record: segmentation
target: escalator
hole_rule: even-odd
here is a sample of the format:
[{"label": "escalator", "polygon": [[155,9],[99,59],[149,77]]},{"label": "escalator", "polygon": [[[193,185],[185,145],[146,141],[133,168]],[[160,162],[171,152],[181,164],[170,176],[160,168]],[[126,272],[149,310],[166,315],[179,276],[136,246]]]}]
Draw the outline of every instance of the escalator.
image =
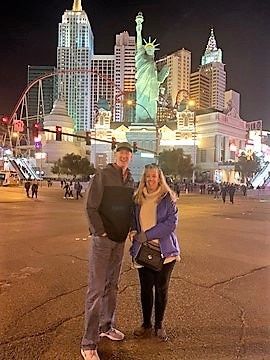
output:
[{"label": "escalator", "polygon": [[16,159],[10,159],[10,163],[15,171],[17,172],[20,179],[23,180],[27,180],[29,177],[29,175],[23,171],[23,169],[18,164],[15,160]]},{"label": "escalator", "polygon": [[10,162],[15,171],[17,171],[18,174],[21,179],[27,180],[31,180],[35,179],[36,180],[40,180],[40,178],[26,160],[22,158],[13,158],[15,159],[10,159]]},{"label": "escalator", "polygon": [[251,181],[251,183],[254,189],[255,189],[259,186],[260,187],[264,185],[268,180],[270,176],[270,163],[266,163],[266,164],[254,177]]},{"label": "escalator", "polygon": [[36,173],[32,166],[28,163],[27,159],[23,158],[18,159],[20,160],[22,167],[24,167],[30,175],[32,180],[33,179],[39,180],[41,179]]}]

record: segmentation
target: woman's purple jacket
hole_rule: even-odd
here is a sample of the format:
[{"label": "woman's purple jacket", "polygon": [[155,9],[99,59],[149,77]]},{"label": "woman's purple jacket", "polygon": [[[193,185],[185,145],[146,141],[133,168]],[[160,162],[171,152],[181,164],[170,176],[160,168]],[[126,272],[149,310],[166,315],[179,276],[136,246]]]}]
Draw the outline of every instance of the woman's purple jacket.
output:
[{"label": "woman's purple jacket", "polygon": [[[158,239],[159,241],[161,252],[161,256],[164,258],[180,255],[180,249],[177,238],[175,232],[176,227],[178,222],[178,210],[175,203],[171,199],[170,195],[166,192],[161,199],[157,206],[157,224],[151,228],[145,231],[146,238],[149,240]],[[134,213],[131,230],[136,230],[138,233],[141,232],[141,228],[139,220],[140,205],[134,205]],[[134,239],[133,238],[133,243],[130,249],[130,256],[135,257],[140,247],[141,243]]]}]

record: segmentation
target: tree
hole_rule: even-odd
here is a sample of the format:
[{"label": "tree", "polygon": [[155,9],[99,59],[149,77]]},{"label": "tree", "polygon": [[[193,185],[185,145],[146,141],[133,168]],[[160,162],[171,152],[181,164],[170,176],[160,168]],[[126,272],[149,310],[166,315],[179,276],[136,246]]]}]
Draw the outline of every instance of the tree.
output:
[{"label": "tree", "polygon": [[91,175],[95,174],[96,170],[93,164],[90,163],[87,158],[82,158],[79,164],[80,172],[80,174],[85,176],[90,175]]},{"label": "tree", "polygon": [[163,151],[159,156],[159,165],[162,169],[165,175],[173,175],[173,177],[180,176],[181,179],[186,178],[191,178],[193,171],[193,165],[191,161],[191,156],[189,155],[185,155],[183,151],[183,149],[174,149],[172,150],[163,150]]},{"label": "tree", "polygon": [[76,155],[73,153],[70,154],[66,154],[62,159],[58,159],[54,164],[55,165],[51,168],[53,173],[70,175],[74,177],[79,176],[77,175],[86,176],[91,175],[95,173],[95,169],[92,163],[91,165],[89,161],[87,158],[83,158],[79,155]]},{"label": "tree", "polygon": [[256,173],[259,169],[259,164],[258,160],[259,160],[253,153],[254,158],[247,158],[247,157],[243,151],[239,157],[238,156],[238,161],[235,165],[235,171],[241,172],[240,173],[242,182],[244,182],[245,181],[247,177],[252,177],[255,171]]},{"label": "tree", "polygon": [[53,174],[57,174],[59,178],[60,173],[61,175],[62,173],[62,163],[61,159],[58,159],[54,164],[52,168],[51,169],[51,170]]},{"label": "tree", "polygon": [[65,174],[74,176],[75,177],[80,174],[80,164],[79,166],[81,159],[82,159],[80,155],[76,155],[73,153],[69,154],[66,154],[62,159],[62,167]]}]

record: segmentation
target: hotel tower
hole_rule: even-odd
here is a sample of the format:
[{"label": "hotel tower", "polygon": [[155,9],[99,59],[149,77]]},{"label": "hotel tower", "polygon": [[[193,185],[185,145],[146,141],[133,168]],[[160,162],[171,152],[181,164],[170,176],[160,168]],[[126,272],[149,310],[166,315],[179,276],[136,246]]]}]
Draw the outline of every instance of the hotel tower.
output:
[{"label": "hotel tower", "polygon": [[90,118],[91,108],[90,103],[91,77],[89,76],[91,67],[91,61],[94,51],[94,36],[86,12],[82,9],[81,0],[74,0],[73,6],[72,10],[66,10],[62,17],[62,21],[59,25],[57,55],[57,67],[58,71],[63,71],[63,74],[60,74],[58,80],[58,97],[65,100],[67,105],[68,113],[74,120],[75,131],[81,131],[91,129]]},{"label": "hotel tower", "polygon": [[205,76],[209,79],[210,98],[210,102],[209,107],[220,111],[224,111],[224,107],[226,84],[226,73],[224,69],[224,65],[222,61],[222,50],[217,48],[217,44],[215,38],[213,29],[211,29],[210,37],[209,37],[205,52],[201,59],[200,73]]}]

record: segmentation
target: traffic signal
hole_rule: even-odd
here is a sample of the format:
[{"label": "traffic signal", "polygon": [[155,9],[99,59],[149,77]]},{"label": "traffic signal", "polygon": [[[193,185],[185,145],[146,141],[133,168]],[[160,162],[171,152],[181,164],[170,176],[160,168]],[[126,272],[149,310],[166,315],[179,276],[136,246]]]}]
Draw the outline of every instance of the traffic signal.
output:
[{"label": "traffic signal", "polygon": [[111,150],[115,150],[116,146],[116,138],[114,137],[112,137],[111,148]]},{"label": "traffic signal", "polygon": [[62,141],[62,127],[60,126],[56,126],[56,141]]},{"label": "traffic signal", "polygon": [[86,131],[86,145],[91,145],[91,132],[90,131]]},{"label": "traffic signal", "polygon": [[42,146],[41,140],[41,136],[39,134],[39,137],[35,138],[35,148],[40,149]]},{"label": "traffic signal", "polygon": [[40,125],[39,123],[35,123],[33,124],[32,133],[33,137],[35,146],[37,148],[41,148],[42,144],[41,143],[41,139],[42,139],[40,134],[39,133],[40,129]]},{"label": "traffic signal", "polygon": [[136,153],[138,150],[138,146],[137,142],[133,142],[133,153]]},{"label": "traffic signal", "polygon": [[33,135],[34,139],[38,138],[39,136],[39,125],[38,123],[34,123],[33,126]]}]

